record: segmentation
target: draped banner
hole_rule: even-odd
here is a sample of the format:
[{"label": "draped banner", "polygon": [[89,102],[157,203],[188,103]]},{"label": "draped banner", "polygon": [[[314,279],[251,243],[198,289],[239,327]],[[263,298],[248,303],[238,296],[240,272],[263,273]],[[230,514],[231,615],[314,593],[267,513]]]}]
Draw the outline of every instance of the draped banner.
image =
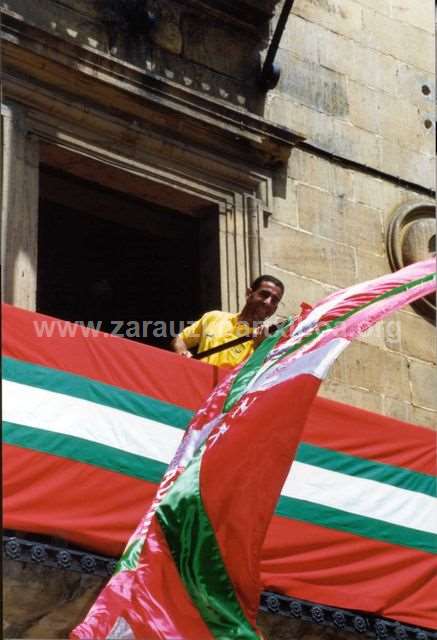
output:
[{"label": "draped banner", "polygon": [[[408,446],[405,452],[388,439],[385,452],[382,438],[370,435],[368,447],[365,442],[365,428],[358,429],[355,447],[346,424],[350,418],[355,425],[371,414],[350,410],[348,420],[336,404],[318,400],[319,421],[332,410],[336,419],[335,427],[314,429],[313,439],[302,443],[290,475],[289,468],[310,403],[330,362],[352,337],[385,314],[387,307],[395,308],[433,290],[431,266],[421,264],[371,283],[334,294],[295,326],[264,342],[250,361],[224,381],[197,414],[163,480],[153,506],[132,537],[116,573],[83,624],[74,631],[77,637],[209,638],[258,637],[254,622],[260,589],[259,566],[261,548],[281,487],[283,491],[262,549],[262,584],[275,590],[331,604],[374,610],[424,626],[432,626],[431,594],[427,588],[434,570],[435,533],[432,529],[432,442],[425,430],[381,418],[388,430],[401,427]],[[26,448],[31,457],[36,449],[47,457],[66,456],[57,470],[78,478],[70,493],[81,500],[80,474],[74,475],[74,464],[79,465],[87,481],[96,464],[119,479],[112,485],[106,482],[106,500],[92,505],[105,547],[109,549],[123,523],[115,521],[107,507],[128,498],[119,481],[123,474],[143,479],[142,483],[159,480],[179,441],[175,434],[190,416],[169,403],[144,401],[144,389],[122,391],[103,365],[103,382],[95,383],[98,342],[110,351],[119,339],[104,341],[102,334],[85,340],[93,352],[88,371],[80,370],[86,359],[70,353],[77,366],[65,371],[62,340],[43,363],[41,354],[16,342],[10,346],[5,374],[9,384],[6,438],[12,451],[10,461]],[[68,511],[59,517],[55,533],[63,535],[73,528]],[[415,587],[406,590],[406,570],[413,562],[417,579]],[[126,356],[124,363],[132,375],[125,376],[131,386],[139,372]],[[211,368],[164,354],[179,366]],[[135,358],[157,351],[135,345]],[[149,428],[147,446],[142,441],[144,424]],[[43,492],[43,481],[35,489],[35,500]],[[76,534],[76,541],[87,540],[87,531]],[[306,565],[301,559],[313,553],[313,562]],[[351,571],[341,562],[342,553],[348,558]],[[101,476],[96,477],[99,492]]]}]

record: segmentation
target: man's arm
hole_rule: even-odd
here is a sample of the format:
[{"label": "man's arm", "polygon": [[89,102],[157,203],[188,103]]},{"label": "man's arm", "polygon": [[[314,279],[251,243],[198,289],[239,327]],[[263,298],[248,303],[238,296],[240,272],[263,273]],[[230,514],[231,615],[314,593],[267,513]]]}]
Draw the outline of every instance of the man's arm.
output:
[{"label": "man's arm", "polygon": [[192,324],[185,327],[183,331],[172,340],[171,347],[176,353],[185,357],[191,358],[192,354],[189,350],[199,345],[202,329],[202,319],[208,314],[204,314],[201,318]]}]

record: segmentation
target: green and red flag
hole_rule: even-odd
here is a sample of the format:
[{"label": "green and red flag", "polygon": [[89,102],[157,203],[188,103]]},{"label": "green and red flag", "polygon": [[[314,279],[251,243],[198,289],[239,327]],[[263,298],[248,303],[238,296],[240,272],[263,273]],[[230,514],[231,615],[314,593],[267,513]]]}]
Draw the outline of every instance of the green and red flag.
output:
[{"label": "green and red flag", "polygon": [[204,406],[196,414],[163,478],[151,507],[140,522],[118,564],[117,571],[103,590],[84,621],[72,633],[72,638],[143,638],[147,640],[199,640],[240,638],[250,640],[261,637],[255,623],[261,587],[260,576],[261,548],[279,496],[295,454],[308,413],[319,386],[335,359],[356,336],[389,313],[435,290],[435,264],[430,260],[408,267],[396,273],[334,293],[313,309],[307,309],[295,323],[289,321],[278,333],[266,339],[247,362],[229,375],[212,393]]}]

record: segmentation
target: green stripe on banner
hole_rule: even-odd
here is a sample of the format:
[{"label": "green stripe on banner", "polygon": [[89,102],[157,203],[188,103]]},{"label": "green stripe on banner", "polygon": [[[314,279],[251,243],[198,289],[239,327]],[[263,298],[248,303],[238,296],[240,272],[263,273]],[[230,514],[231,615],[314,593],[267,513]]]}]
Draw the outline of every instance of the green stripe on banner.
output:
[{"label": "green stripe on banner", "polygon": [[[34,428],[9,422],[3,422],[3,439],[5,443],[92,465],[158,485],[164,475],[167,465],[158,461],[84,439],[41,429]],[[437,552],[437,538],[434,534],[423,532],[329,507],[281,495],[276,510],[277,515],[304,521],[329,528],[346,531],[356,535],[410,547],[433,553]],[[304,453],[298,455],[299,461],[313,449],[313,445],[300,444]],[[325,466],[331,470],[338,470],[332,462],[337,455],[341,458],[341,454],[335,454]],[[320,448],[320,455],[323,459],[325,450]],[[311,457],[311,463],[315,465],[315,460]]]},{"label": "green stripe on banner", "polygon": [[435,497],[437,496],[436,478],[427,474],[410,470],[405,468],[365,459],[355,456],[305,443],[301,443],[297,451],[296,460],[298,461],[352,476],[365,478],[400,488]]},{"label": "green stripe on banner", "polygon": [[3,357],[3,378],[10,381],[68,395],[120,410],[185,430],[195,412],[158,399],[146,396],[85,377],[55,369],[33,364],[7,357]]},{"label": "green stripe on banner", "polygon": [[137,455],[84,439],[41,429],[37,429],[4,421],[3,426],[3,439],[5,443],[85,463],[153,483],[158,484],[165,472],[167,465],[155,460]]},{"label": "green stripe on banner", "polygon": [[199,476],[203,448],[193,459],[184,472],[176,481],[157,507],[156,515],[174,559],[182,580],[194,604],[214,637],[219,640],[235,638],[242,640],[259,640],[259,637],[244,615],[223,561],[213,528],[203,505],[200,493]]},{"label": "green stripe on banner", "polygon": [[276,510],[276,514],[284,517],[306,522],[328,528],[347,532],[359,536],[381,541],[387,543],[408,547],[433,554],[437,554],[437,536],[433,534],[358,515],[306,501],[280,495]]}]

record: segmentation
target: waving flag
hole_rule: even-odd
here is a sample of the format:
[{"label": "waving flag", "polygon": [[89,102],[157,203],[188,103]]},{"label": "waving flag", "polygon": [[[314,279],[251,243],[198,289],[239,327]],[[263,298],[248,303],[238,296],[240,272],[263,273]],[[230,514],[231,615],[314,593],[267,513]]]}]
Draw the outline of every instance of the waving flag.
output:
[{"label": "waving flag", "polygon": [[199,640],[239,638],[250,640],[261,637],[255,623],[260,591],[259,571],[261,547],[280,492],[288,474],[311,403],[331,365],[353,338],[389,313],[433,291],[435,287],[435,261],[430,260],[413,265],[393,274],[332,294],[313,309],[305,308],[297,322],[288,321],[282,330],[264,341],[250,359],[221,383],[194,417],[161,483],[151,507],[134,532],[118,564],[116,572],[102,592],[86,618],[72,633],[72,638],[142,638],[146,640]]}]

